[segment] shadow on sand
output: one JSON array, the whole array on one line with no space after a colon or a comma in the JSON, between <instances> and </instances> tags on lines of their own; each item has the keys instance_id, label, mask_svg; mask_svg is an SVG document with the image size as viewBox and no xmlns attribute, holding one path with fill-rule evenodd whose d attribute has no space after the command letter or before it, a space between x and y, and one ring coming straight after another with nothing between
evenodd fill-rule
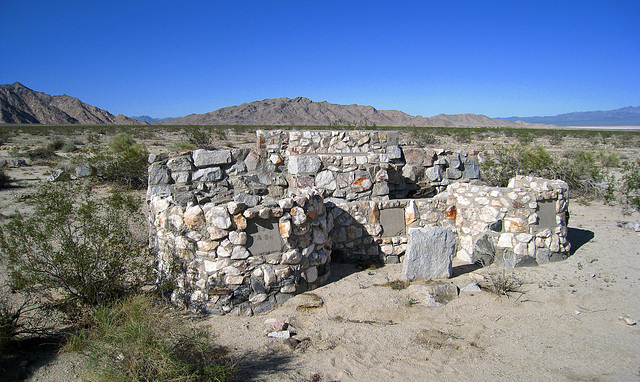
<instances>
[{"instance_id":1,"label":"shadow on sand","mask_svg":"<svg viewBox=\"0 0 640 382\"><path fill-rule=\"evenodd\" d=\"M568 230L567 238L571 245L570 255L572 255L581 247L588 242L593 239L595 235L592 231L576 228L569 227Z\"/></svg>"}]
</instances>

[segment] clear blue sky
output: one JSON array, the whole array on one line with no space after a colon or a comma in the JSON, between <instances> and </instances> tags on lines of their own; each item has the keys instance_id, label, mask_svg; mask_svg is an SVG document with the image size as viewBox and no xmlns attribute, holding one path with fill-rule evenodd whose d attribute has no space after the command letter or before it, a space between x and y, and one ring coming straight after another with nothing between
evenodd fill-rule
<instances>
[{"instance_id":1,"label":"clear blue sky","mask_svg":"<svg viewBox=\"0 0 640 382\"><path fill-rule=\"evenodd\" d=\"M301 96L334 103L371 105L379 109L398 109L414 115L432 116L441 113L477 113L494 117L548 115L576 111L605 110L628 106L640 106L640 1L531 1L508 0L502 1L316 1L306 0L284 1L118 1L54 1L0 0L0 84L19 82L32 89L54 95L67 94L116 114L162 117L208 112L219 108L267 98Z\"/></svg>"}]
</instances>

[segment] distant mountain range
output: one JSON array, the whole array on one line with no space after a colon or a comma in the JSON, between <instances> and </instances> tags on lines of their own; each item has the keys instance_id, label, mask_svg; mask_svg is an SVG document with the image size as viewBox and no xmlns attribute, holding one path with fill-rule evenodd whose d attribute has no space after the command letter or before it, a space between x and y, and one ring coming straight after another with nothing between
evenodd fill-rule
<instances>
[{"instance_id":1,"label":"distant mountain range","mask_svg":"<svg viewBox=\"0 0 640 382\"><path fill-rule=\"evenodd\" d=\"M318 103L303 97L266 99L223 108L203 114L193 114L176 118L153 118L145 115L131 118L120 114L115 116L105 110L83 103L79 99L66 95L53 96L32 90L17 82L13 84L0 85L0 124L145 124L149 123L181 125L260 125L323 126L386 126L450 127L543 127L536 124L553 124L561 126L595 126L640 125L640 107L627 107L615 110L571 113L548 117L527 117L491 118L484 115L472 114L441 114L431 117L413 116L398 110L378 110L371 106L334 104L324 101Z\"/></svg>"},{"instance_id":2,"label":"distant mountain range","mask_svg":"<svg viewBox=\"0 0 640 382\"><path fill-rule=\"evenodd\" d=\"M632 107L627 107L606 111L575 112L550 116L520 117L497 118L512 121L520 121L532 123L547 124L562 126L640 126L640 107Z\"/></svg>"},{"instance_id":3,"label":"distant mountain range","mask_svg":"<svg viewBox=\"0 0 640 382\"><path fill-rule=\"evenodd\" d=\"M0 123L5 124L11 123L26 124L123 124L131 125L143 123L120 114L115 116L107 111L84 103L78 99L67 95L52 96L45 93L34 91L17 82L13 84L0 85Z\"/></svg>"},{"instance_id":4,"label":"distant mountain range","mask_svg":"<svg viewBox=\"0 0 640 382\"><path fill-rule=\"evenodd\" d=\"M305 97L268 99L222 108L205 114L193 114L182 117L165 120L160 124L191 125L291 125L308 126L317 125L321 126L340 125L365 126L379 126L460 127L529 127L533 125L527 123L493 119L484 115L470 114L460 114L450 115L442 114L432 117L413 116L397 110L378 110L371 106L334 104L326 102L315 102Z\"/></svg>"},{"instance_id":5,"label":"distant mountain range","mask_svg":"<svg viewBox=\"0 0 640 382\"><path fill-rule=\"evenodd\" d=\"M130 117L138 121L145 122L150 124L156 122L162 122L176 117L157 118L151 117L147 115L143 115L141 116L134 116Z\"/></svg>"}]
</instances>

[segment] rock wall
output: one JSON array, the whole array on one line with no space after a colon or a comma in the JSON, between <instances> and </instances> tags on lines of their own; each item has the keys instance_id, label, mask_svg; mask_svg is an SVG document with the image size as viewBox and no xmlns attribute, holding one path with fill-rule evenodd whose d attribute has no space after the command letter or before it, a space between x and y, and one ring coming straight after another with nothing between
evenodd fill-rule
<instances>
[{"instance_id":1,"label":"rock wall","mask_svg":"<svg viewBox=\"0 0 640 382\"><path fill-rule=\"evenodd\" d=\"M569 254L570 244L567 238L568 230L568 186L564 181L519 176L511 180L510 187L503 188L473 185L468 183L455 183L447 187L446 191L430 199L412 199L343 203L328 203L328 224L333 252L348 260L396 263L402 260L407 246L407 229L415 227L450 227L456 235L456 255L458 259L468 263L495 264L506 267L542 264L566 258Z\"/></svg>"},{"instance_id":2,"label":"rock wall","mask_svg":"<svg viewBox=\"0 0 640 382\"><path fill-rule=\"evenodd\" d=\"M152 231L151 245L158 254L160 277L174 285L172 300L212 313L250 313L263 311L295 294L317 287L328 277L330 260L369 261L380 263L401 263L407 247L407 229L414 227L449 227L455 233L457 258L469 263L496 264L507 267L538 264L565 258L570 250L567 234L568 187L565 182L523 177L516 177L507 189L479 185L478 153L398 146L397 133L368 131L270 131L257 131L258 144L255 149L199 150L149 156L148 198Z\"/></svg>"},{"instance_id":3,"label":"rock wall","mask_svg":"<svg viewBox=\"0 0 640 382\"><path fill-rule=\"evenodd\" d=\"M174 286L171 299L174 303L186 305L208 313L221 314L230 312L252 314L270 309L278 302L284 302L295 294L315 288L324 282L329 275L329 262L331 250L327 243L326 214L323 200L312 188L279 200L277 204L267 204L248 207L245 203L233 201L221 204L207 202L201 205L189 202L186 207L181 206L170 194L152 195L149 201L153 234L151 245L157 252L160 277Z\"/></svg>"},{"instance_id":4,"label":"rock wall","mask_svg":"<svg viewBox=\"0 0 640 382\"><path fill-rule=\"evenodd\" d=\"M380 199L384 200L411 197L429 197L444 190L450 183L460 181L464 182L479 179L479 168L477 152L454 151L419 147L399 147L398 142L398 133L391 131L325 131L319 130L309 131L257 130L260 155L274 162L287 161L287 180L291 189L316 187L326 199L339 201L374 200Z\"/></svg>"}]
</instances>

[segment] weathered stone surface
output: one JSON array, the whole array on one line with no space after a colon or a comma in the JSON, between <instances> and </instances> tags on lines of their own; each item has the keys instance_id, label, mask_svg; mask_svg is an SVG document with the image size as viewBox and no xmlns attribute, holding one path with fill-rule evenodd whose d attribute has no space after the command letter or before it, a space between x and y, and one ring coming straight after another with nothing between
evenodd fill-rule
<instances>
[{"instance_id":1,"label":"weathered stone surface","mask_svg":"<svg viewBox=\"0 0 640 382\"><path fill-rule=\"evenodd\" d=\"M184 222L186 226L190 229L201 229L205 222L205 215L200 206L190 206L186 208L184 215Z\"/></svg>"},{"instance_id":2,"label":"weathered stone surface","mask_svg":"<svg viewBox=\"0 0 640 382\"><path fill-rule=\"evenodd\" d=\"M367 177L361 176L363 177L357 177L354 181L351 186L351 189L355 192L363 192L368 190L372 188L373 184L371 180Z\"/></svg>"},{"instance_id":3,"label":"weathered stone surface","mask_svg":"<svg viewBox=\"0 0 640 382\"><path fill-rule=\"evenodd\" d=\"M407 148L403 149L405 160L407 164L411 164L423 166L426 165L425 160L427 156L424 150L419 148Z\"/></svg>"},{"instance_id":4,"label":"weathered stone surface","mask_svg":"<svg viewBox=\"0 0 640 382\"><path fill-rule=\"evenodd\" d=\"M232 251L231 255L231 259L234 260L242 260L246 259L250 256L250 252L245 248L241 246L235 246Z\"/></svg>"},{"instance_id":5,"label":"weathered stone surface","mask_svg":"<svg viewBox=\"0 0 640 382\"><path fill-rule=\"evenodd\" d=\"M198 182L212 182L221 180L223 176L223 170L219 167L210 167L206 168L200 169L193 173L192 180Z\"/></svg>"},{"instance_id":6,"label":"weathered stone surface","mask_svg":"<svg viewBox=\"0 0 640 382\"><path fill-rule=\"evenodd\" d=\"M247 194L246 192L243 192L239 193L234 196L234 200L235 202L244 204L247 208L252 208L256 206L260 203L260 196L256 195Z\"/></svg>"},{"instance_id":7,"label":"weathered stone surface","mask_svg":"<svg viewBox=\"0 0 640 382\"><path fill-rule=\"evenodd\" d=\"M389 145L391 146L387 146L386 153L389 159L393 160L397 160L402 158L402 150L400 146L398 145Z\"/></svg>"},{"instance_id":8,"label":"weathered stone surface","mask_svg":"<svg viewBox=\"0 0 640 382\"><path fill-rule=\"evenodd\" d=\"M483 235L480 239L476 241L473 250L472 260L474 263L478 263L483 266L487 266L493 263L495 255L495 248L493 244L487 235Z\"/></svg>"},{"instance_id":9,"label":"weathered stone surface","mask_svg":"<svg viewBox=\"0 0 640 382\"><path fill-rule=\"evenodd\" d=\"M52 182L65 181L70 179L70 178L69 174L68 174L61 169L56 169L58 170L54 170L47 178L47 181Z\"/></svg>"},{"instance_id":10,"label":"weathered stone surface","mask_svg":"<svg viewBox=\"0 0 640 382\"><path fill-rule=\"evenodd\" d=\"M316 176L315 181L316 187L332 191L337 188L337 184L335 176L333 172L328 170L319 172Z\"/></svg>"},{"instance_id":11,"label":"weathered stone surface","mask_svg":"<svg viewBox=\"0 0 640 382\"><path fill-rule=\"evenodd\" d=\"M300 156L293 156L289 158L288 169L290 174L316 174L321 167L322 163L317 155L302 155Z\"/></svg>"},{"instance_id":12,"label":"weathered stone surface","mask_svg":"<svg viewBox=\"0 0 640 382\"><path fill-rule=\"evenodd\" d=\"M230 164L232 158L230 150L209 150L200 149L192 151L193 161L194 165L199 168L212 166L217 165Z\"/></svg>"},{"instance_id":13,"label":"weathered stone surface","mask_svg":"<svg viewBox=\"0 0 640 382\"><path fill-rule=\"evenodd\" d=\"M282 259L281 263L283 264L287 264L294 265L299 263L302 258L302 256L301 252L297 249L293 249L291 250L286 252L282 254Z\"/></svg>"},{"instance_id":14,"label":"weathered stone surface","mask_svg":"<svg viewBox=\"0 0 640 382\"><path fill-rule=\"evenodd\" d=\"M232 224L231 218L226 208L221 206L219 206L211 209L206 213L205 218L206 216L206 221L213 225L216 228L225 230L230 228Z\"/></svg>"},{"instance_id":15,"label":"weathered stone surface","mask_svg":"<svg viewBox=\"0 0 640 382\"><path fill-rule=\"evenodd\" d=\"M462 162L461 162L459 154L455 153L447 157L449 164L449 165L451 168L460 169Z\"/></svg>"},{"instance_id":16,"label":"weathered stone surface","mask_svg":"<svg viewBox=\"0 0 640 382\"><path fill-rule=\"evenodd\" d=\"M233 231L229 232L229 239L232 244L237 245L245 245L247 241L247 234L246 232L236 231Z\"/></svg>"},{"instance_id":17,"label":"weathered stone surface","mask_svg":"<svg viewBox=\"0 0 640 382\"><path fill-rule=\"evenodd\" d=\"M290 212L292 219L292 223L297 226L304 224L307 220L307 216L306 213L303 208L299 207L295 207L291 208Z\"/></svg>"},{"instance_id":18,"label":"weathered stone surface","mask_svg":"<svg viewBox=\"0 0 640 382\"><path fill-rule=\"evenodd\" d=\"M425 227L423 228L410 228L408 231L408 242L407 249L403 263L402 278L407 281L420 280L420 279L427 280L437 278L447 278L451 276L452 268L452 261L455 251L455 239L454 234L451 228L437 227Z\"/></svg>"},{"instance_id":19,"label":"weathered stone surface","mask_svg":"<svg viewBox=\"0 0 640 382\"><path fill-rule=\"evenodd\" d=\"M450 179L456 180L461 178L463 174L461 171L455 168L450 167L446 169L446 176L449 180Z\"/></svg>"},{"instance_id":20,"label":"weathered stone surface","mask_svg":"<svg viewBox=\"0 0 640 382\"><path fill-rule=\"evenodd\" d=\"M159 163L152 163L148 168L148 185L154 185L167 184L170 178L169 173L166 167Z\"/></svg>"},{"instance_id":21,"label":"weathered stone surface","mask_svg":"<svg viewBox=\"0 0 640 382\"><path fill-rule=\"evenodd\" d=\"M250 171L255 171L260 162L260 156L257 152L253 151L252 151L245 157L244 161L244 165L245 165L247 170Z\"/></svg>"},{"instance_id":22,"label":"weathered stone surface","mask_svg":"<svg viewBox=\"0 0 640 382\"><path fill-rule=\"evenodd\" d=\"M191 181L191 177L192 173L187 171L185 172L173 172L171 173L171 177L175 183L190 183Z\"/></svg>"},{"instance_id":23,"label":"weathered stone surface","mask_svg":"<svg viewBox=\"0 0 640 382\"><path fill-rule=\"evenodd\" d=\"M464 163L464 166L463 177L467 179L479 179L480 177L480 169L476 158L467 158Z\"/></svg>"},{"instance_id":24,"label":"weathered stone surface","mask_svg":"<svg viewBox=\"0 0 640 382\"><path fill-rule=\"evenodd\" d=\"M166 164L167 168L173 172L180 172L191 171L193 166L190 156L182 156L174 157L169 159Z\"/></svg>"},{"instance_id":25,"label":"weathered stone surface","mask_svg":"<svg viewBox=\"0 0 640 382\"><path fill-rule=\"evenodd\" d=\"M441 181L442 177L441 170L439 166L434 166L436 167L431 167L426 169L426 174L427 178L431 181Z\"/></svg>"}]
</instances>

